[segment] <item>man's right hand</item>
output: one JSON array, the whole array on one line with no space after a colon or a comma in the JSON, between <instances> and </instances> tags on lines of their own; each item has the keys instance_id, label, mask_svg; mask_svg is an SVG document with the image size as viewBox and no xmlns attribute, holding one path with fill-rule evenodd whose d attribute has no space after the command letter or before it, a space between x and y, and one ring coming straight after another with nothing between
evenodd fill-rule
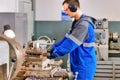
<instances>
[{"instance_id":1,"label":"man's right hand","mask_svg":"<svg viewBox=\"0 0 120 80\"><path fill-rule=\"evenodd\" d=\"M53 52L55 50L53 49L49 50L48 53L50 53L50 56L46 57L50 59L56 58L56 57Z\"/></svg>"}]
</instances>

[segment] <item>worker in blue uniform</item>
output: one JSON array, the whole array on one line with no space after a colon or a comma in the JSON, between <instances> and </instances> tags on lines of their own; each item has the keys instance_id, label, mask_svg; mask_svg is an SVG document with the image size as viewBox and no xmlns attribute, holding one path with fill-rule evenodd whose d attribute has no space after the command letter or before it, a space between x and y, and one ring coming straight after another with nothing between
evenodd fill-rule
<instances>
[{"instance_id":1,"label":"worker in blue uniform","mask_svg":"<svg viewBox=\"0 0 120 80\"><path fill-rule=\"evenodd\" d=\"M53 46L50 52L51 56L50 54L49 58L54 58L58 57L63 56L69 53L70 55L70 61L71 71L73 72L74 76L73 80L93 80L94 78L95 73L96 69L96 58L94 46L95 44L95 37L94 30L95 24L94 26L95 20L95 19L82 13L81 9L80 8L79 0L64 0L63 4L63 8L66 13L67 14L72 18L74 18L74 20L70 31L67 33L66 34L62 40L54 45Z\"/></svg>"}]
</instances>

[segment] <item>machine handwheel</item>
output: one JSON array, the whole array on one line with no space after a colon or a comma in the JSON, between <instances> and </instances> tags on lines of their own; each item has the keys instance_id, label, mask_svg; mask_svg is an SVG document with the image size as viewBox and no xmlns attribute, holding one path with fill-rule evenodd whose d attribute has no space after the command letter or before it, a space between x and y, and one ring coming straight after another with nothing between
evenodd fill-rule
<instances>
[{"instance_id":1,"label":"machine handwheel","mask_svg":"<svg viewBox=\"0 0 120 80\"><path fill-rule=\"evenodd\" d=\"M7 72L4 72L2 73L6 73L5 75L7 75L7 79L8 80L14 80L21 68L21 64L22 65L24 61L24 57L25 53L23 48L18 42L13 39L9 38L2 34L0 34L0 40L6 41L8 43L10 51L9 49L9 69L8 76L7 74L7 73Z\"/></svg>"},{"instance_id":2,"label":"machine handwheel","mask_svg":"<svg viewBox=\"0 0 120 80\"><path fill-rule=\"evenodd\" d=\"M51 46L52 45L48 45L52 42L51 39L47 36L41 36L37 39L40 40L46 41L47 44L46 45L47 47L45 48L49 49Z\"/></svg>"}]
</instances>

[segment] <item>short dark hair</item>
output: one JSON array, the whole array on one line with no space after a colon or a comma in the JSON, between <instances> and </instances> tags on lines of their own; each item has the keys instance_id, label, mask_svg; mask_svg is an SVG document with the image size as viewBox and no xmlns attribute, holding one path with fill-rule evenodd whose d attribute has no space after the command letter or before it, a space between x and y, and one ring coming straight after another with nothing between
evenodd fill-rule
<instances>
[{"instance_id":1,"label":"short dark hair","mask_svg":"<svg viewBox=\"0 0 120 80\"><path fill-rule=\"evenodd\" d=\"M63 2L63 6L66 2L67 3L70 5L77 5L75 6L80 7L80 3L79 0L64 0Z\"/></svg>"},{"instance_id":2,"label":"short dark hair","mask_svg":"<svg viewBox=\"0 0 120 80\"><path fill-rule=\"evenodd\" d=\"M10 29L11 29L10 25L6 24L8 25L4 25L4 31Z\"/></svg>"}]
</instances>

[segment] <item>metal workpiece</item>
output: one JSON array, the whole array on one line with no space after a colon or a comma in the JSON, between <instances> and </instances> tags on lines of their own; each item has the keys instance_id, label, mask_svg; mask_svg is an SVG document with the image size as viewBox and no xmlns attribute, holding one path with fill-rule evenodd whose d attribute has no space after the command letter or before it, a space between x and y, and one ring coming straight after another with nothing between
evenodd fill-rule
<instances>
[{"instance_id":1,"label":"metal workpiece","mask_svg":"<svg viewBox=\"0 0 120 80\"><path fill-rule=\"evenodd\" d=\"M110 49L112 53L112 50L120 50L120 45L114 45L119 43L119 33L117 32L110 32L109 35L109 51ZM114 43L114 44L113 45L113 43Z\"/></svg>"},{"instance_id":2,"label":"metal workpiece","mask_svg":"<svg viewBox=\"0 0 120 80\"><path fill-rule=\"evenodd\" d=\"M8 75L6 73L7 79L8 80L13 80L16 76L20 70L21 67L24 61L24 57L25 53L23 48L22 47L18 42L13 39L9 38L2 34L0 34L0 40L2 41L6 41L9 45L10 49L9 54L9 68L8 72L9 70Z\"/></svg>"},{"instance_id":3,"label":"metal workpiece","mask_svg":"<svg viewBox=\"0 0 120 80\"><path fill-rule=\"evenodd\" d=\"M113 32L111 33L110 31L109 36L109 41L118 42L119 37L119 33L117 32Z\"/></svg>"}]
</instances>

